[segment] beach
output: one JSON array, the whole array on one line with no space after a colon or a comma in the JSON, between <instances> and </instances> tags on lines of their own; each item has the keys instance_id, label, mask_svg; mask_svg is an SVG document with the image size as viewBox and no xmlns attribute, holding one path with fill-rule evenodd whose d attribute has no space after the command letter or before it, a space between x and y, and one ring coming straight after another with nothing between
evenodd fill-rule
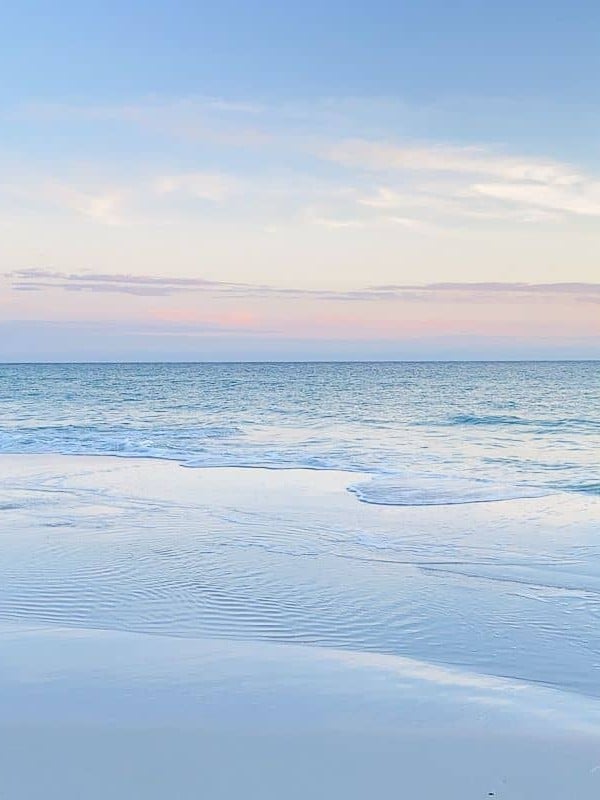
<instances>
[{"instance_id":1,"label":"beach","mask_svg":"<svg viewBox=\"0 0 600 800\"><path fill-rule=\"evenodd\" d=\"M593 797L600 787L600 703L595 663L596 642L589 606L599 588L592 558L583 564L582 553L593 546L597 499L553 495L446 506L390 506L361 502L347 487L370 477L342 471L212 468L190 469L169 461L84 456L4 455L0 459L1 546L0 617L1 788L7 797L224 797L378 797L523 798Z\"/></svg>"}]
</instances>

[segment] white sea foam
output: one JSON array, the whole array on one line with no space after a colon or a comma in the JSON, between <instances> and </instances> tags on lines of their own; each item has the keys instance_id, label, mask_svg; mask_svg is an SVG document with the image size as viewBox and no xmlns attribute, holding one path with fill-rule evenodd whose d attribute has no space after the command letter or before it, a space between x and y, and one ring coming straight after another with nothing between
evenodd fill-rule
<instances>
[{"instance_id":1,"label":"white sea foam","mask_svg":"<svg viewBox=\"0 0 600 800\"><path fill-rule=\"evenodd\" d=\"M418 477L406 475L375 477L366 482L351 484L348 488L361 502L379 505L414 506L447 505L502 501L541 497L550 492L537 487L499 485L489 481L483 481L459 479L451 479L443 477Z\"/></svg>"}]
</instances>

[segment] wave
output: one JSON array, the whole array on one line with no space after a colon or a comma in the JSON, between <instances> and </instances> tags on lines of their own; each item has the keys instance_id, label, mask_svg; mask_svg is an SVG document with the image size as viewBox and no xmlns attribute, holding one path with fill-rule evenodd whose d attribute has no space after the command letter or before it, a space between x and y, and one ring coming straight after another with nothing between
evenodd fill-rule
<instances>
[{"instance_id":1,"label":"wave","mask_svg":"<svg viewBox=\"0 0 600 800\"><path fill-rule=\"evenodd\" d=\"M299 437L296 430L284 427L257 432L250 426L205 425L91 426L67 424L55 426L43 425L0 430L0 454L100 456L174 461L187 468L237 467L281 470L300 469L349 472L372 476L373 480L351 486L350 491L362 502L380 505L442 505L519 499L559 492L600 496L600 482L590 475L589 457L551 464L530 457L524 436L523 448L500 457L501 445L494 444L493 456L483 449L477 460L452 451L438 437L416 450L418 443L398 436L396 440L345 440L343 431L337 431L335 438L313 436ZM403 463L411 463L411 472L403 473ZM497 420L505 417L486 417Z\"/></svg>"},{"instance_id":2,"label":"wave","mask_svg":"<svg viewBox=\"0 0 600 800\"><path fill-rule=\"evenodd\" d=\"M421 506L465 504L534 498L548 495L548 491L537 487L523 486L504 486L485 481L439 477L429 477L417 478L407 477L393 477L375 478L369 481L351 485L347 489L356 496L361 502L378 505L403 506Z\"/></svg>"},{"instance_id":3,"label":"wave","mask_svg":"<svg viewBox=\"0 0 600 800\"><path fill-rule=\"evenodd\" d=\"M93 436L86 440L51 438L45 441L29 438L20 441L0 442L0 455L51 455L105 457L175 461L183 467L192 469L215 468L244 468L253 469L337 471L371 476L370 480L350 485L348 489L359 501L375 505L414 506L466 504L532 498L563 492L595 496L600 494L600 483L596 481L561 481L515 484L471 477L453 478L445 474L427 475L418 472L398 474L388 460L376 463L356 452L326 453L320 454L312 453L304 448L280 448L238 442L234 444L223 431L207 430L202 441L190 452L166 442L162 445L135 437L113 439Z\"/></svg>"},{"instance_id":4,"label":"wave","mask_svg":"<svg viewBox=\"0 0 600 800\"><path fill-rule=\"evenodd\" d=\"M589 482L583 482L564 486L563 489L574 493L592 495L600 495L600 481L593 481Z\"/></svg>"},{"instance_id":5,"label":"wave","mask_svg":"<svg viewBox=\"0 0 600 800\"><path fill-rule=\"evenodd\" d=\"M448 420L448 424L453 425L525 425L530 424L530 421L513 415L482 415L460 414L452 417Z\"/></svg>"},{"instance_id":6,"label":"wave","mask_svg":"<svg viewBox=\"0 0 600 800\"><path fill-rule=\"evenodd\" d=\"M489 415L459 414L450 417L446 424L450 426L519 426L543 429L547 431L552 430L569 431L587 429L600 429L600 420L595 419L577 418L544 419L520 417L516 415Z\"/></svg>"}]
</instances>

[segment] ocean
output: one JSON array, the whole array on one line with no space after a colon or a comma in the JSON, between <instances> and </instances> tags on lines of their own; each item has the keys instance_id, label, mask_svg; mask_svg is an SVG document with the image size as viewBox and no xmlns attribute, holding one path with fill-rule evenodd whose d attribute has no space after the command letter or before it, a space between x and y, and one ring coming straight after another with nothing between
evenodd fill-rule
<instances>
[{"instance_id":1,"label":"ocean","mask_svg":"<svg viewBox=\"0 0 600 800\"><path fill-rule=\"evenodd\" d=\"M0 620L18 624L150 634L175 638L241 641L395 656L600 698L600 363L543 363L114 364L8 365L0 366Z\"/></svg>"},{"instance_id":2,"label":"ocean","mask_svg":"<svg viewBox=\"0 0 600 800\"><path fill-rule=\"evenodd\" d=\"M0 365L0 453L58 453L170 459L191 467L220 466L332 469L367 473L379 482L362 498L398 503L444 503L526 494L534 490L600 494L600 362L533 362L529 363L317 363L263 364L47 364Z\"/></svg>"}]
</instances>

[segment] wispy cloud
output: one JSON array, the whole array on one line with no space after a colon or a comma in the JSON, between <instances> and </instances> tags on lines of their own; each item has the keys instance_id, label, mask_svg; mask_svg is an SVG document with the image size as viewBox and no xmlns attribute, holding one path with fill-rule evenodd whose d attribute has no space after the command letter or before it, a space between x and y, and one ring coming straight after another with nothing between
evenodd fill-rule
<instances>
[{"instance_id":1,"label":"wispy cloud","mask_svg":"<svg viewBox=\"0 0 600 800\"><path fill-rule=\"evenodd\" d=\"M120 225L122 220L124 193L119 190L105 191L96 193L83 191L70 186L55 184L49 184L46 188L45 194L53 203L70 209L83 216L102 223L112 225Z\"/></svg>"},{"instance_id":2,"label":"wispy cloud","mask_svg":"<svg viewBox=\"0 0 600 800\"><path fill-rule=\"evenodd\" d=\"M124 294L159 297L194 292L223 295L231 297L275 297L357 300L377 299L382 293L373 288L364 290L330 290L294 288L260 284L211 280L200 278L167 277L85 272L71 273L31 268L11 272L6 276L14 290L31 292L51 290L112 294Z\"/></svg>"},{"instance_id":3,"label":"wispy cloud","mask_svg":"<svg viewBox=\"0 0 600 800\"><path fill-rule=\"evenodd\" d=\"M468 193L474 196L484 197L499 200L510 205L527 206L538 209L562 212L577 215L596 217L600 216L600 181L587 181L582 179L576 183L565 185L561 184L515 183L476 184L471 186Z\"/></svg>"},{"instance_id":4,"label":"wispy cloud","mask_svg":"<svg viewBox=\"0 0 600 800\"><path fill-rule=\"evenodd\" d=\"M375 208L389 208L401 206L426 208L440 212L465 214L482 219L507 218L506 208L513 218L525 221L546 221L554 213L600 217L600 181L565 163L551 160L500 155L484 147L406 146L378 141L346 140L326 149L322 156L347 167L377 173L404 175L404 191L399 191L392 186L379 186L374 194L361 196L358 201L363 205ZM488 202L488 206L478 207L473 202ZM415 175L427 176L416 180ZM407 182L412 191L406 190ZM489 206L491 200L497 206Z\"/></svg>"},{"instance_id":5,"label":"wispy cloud","mask_svg":"<svg viewBox=\"0 0 600 800\"><path fill-rule=\"evenodd\" d=\"M46 213L52 210L77 216L102 225L117 226L163 223L177 219L182 208L193 212L195 201L204 201L216 207L224 204L234 196L242 196L246 191L246 184L236 176L221 172L207 172L193 171L136 177L121 176L122 183L118 185L97 175L68 175L62 178L57 176L24 175L18 180L8 181L0 185L0 194L12 202L16 200L33 208L43 208Z\"/></svg>"},{"instance_id":6,"label":"wispy cloud","mask_svg":"<svg viewBox=\"0 0 600 800\"><path fill-rule=\"evenodd\" d=\"M569 165L542 159L526 159L508 156L499 156L483 148L475 147L430 146L404 146L383 142L358 139L343 141L325 150L323 154L327 159L347 165L375 171L401 170L481 175L512 181L531 181L561 185L571 185L581 180L581 175Z\"/></svg>"},{"instance_id":7,"label":"wispy cloud","mask_svg":"<svg viewBox=\"0 0 600 800\"><path fill-rule=\"evenodd\" d=\"M32 268L12 272L8 275L14 289L18 291L41 291L49 289L58 289L75 292L110 293L136 294L143 296L163 296L185 291L218 290L231 289L244 285L190 278L167 278L151 276L86 272L71 273Z\"/></svg>"},{"instance_id":8,"label":"wispy cloud","mask_svg":"<svg viewBox=\"0 0 600 800\"><path fill-rule=\"evenodd\" d=\"M105 225L123 225L127 194L125 188L106 185L89 188L83 188L68 182L47 177L36 180L29 176L19 181L7 182L0 185L0 190L5 196L37 205L41 203L46 206L69 211L77 215Z\"/></svg>"},{"instance_id":9,"label":"wispy cloud","mask_svg":"<svg viewBox=\"0 0 600 800\"><path fill-rule=\"evenodd\" d=\"M433 226L439 235L464 225L465 219L481 227L497 222L516 225L567 222L571 218L600 217L600 179L579 167L557 159L508 153L484 144L478 146L363 137L366 119L389 119L391 101L332 98L311 104L285 103L271 105L250 100L200 96L183 98L152 97L118 105L39 104L12 110L15 119L109 127L115 124L129 127L142 145L133 157L138 165L137 177L124 178L124 188L57 179L51 186L32 186L32 194L99 223L112 225L137 220L177 219L195 213L190 203L196 198L222 207L235 198L242 198L236 211L242 218L262 216L261 224L268 226L285 217L288 223L307 221L333 231L396 224L398 228L423 232ZM144 137L156 134L191 140L187 165L178 169L157 169L156 164L141 164ZM248 147L261 154L250 170L236 155L237 173L225 152ZM218 161L204 160L201 143L218 144ZM329 207L309 220L310 211L327 193ZM341 174L328 172L332 163L344 168ZM151 138L153 154L162 145ZM400 116L410 114L410 110L402 106Z\"/></svg>"},{"instance_id":10,"label":"wispy cloud","mask_svg":"<svg viewBox=\"0 0 600 800\"><path fill-rule=\"evenodd\" d=\"M119 293L146 296L167 296L190 292L199 292L237 297L269 297L310 298L326 300L370 301L399 299L415 301L439 298L468 300L477 297L561 297L593 302L597 302L600 297L600 283L580 282L529 283L525 282L441 282L422 284L412 283L380 284L345 290L301 288L293 288L271 285L212 280L201 278L169 277L87 272L72 273L34 268L13 271L7 277L13 289L19 291L63 290L72 292Z\"/></svg>"},{"instance_id":11,"label":"wispy cloud","mask_svg":"<svg viewBox=\"0 0 600 800\"><path fill-rule=\"evenodd\" d=\"M337 230L396 227L422 234L431 233L439 229L427 221L413 217L390 214L381 214L359 217L330 216L317 212L311 208L307 208L304 213L303 218L311 224L336 231Z\"/></svg>"},{"instance_id":12,"label":"wispy cloud","mask_svg":"<svg viewBox=\"0 0 600 800\"><path fill-rule=\"evenodd\" d=\"M32 203L41 200L103 225L188 222L203 211L196 201L213 204L209 212L229 224L250 219L266 229L282 223L290 226L309 223L342 236L347 229L361 230L366 238L372 228L395 227L398 232L447 234L485 228L561 224L565 230L600 216L600 176L562 159L508 152L494 146L422 141L387 137L393 119L412 114L409 109L386 99L331 98L311 103L264 103L245 98L196 97L178 98L151 97L119 105L31 105L11 112L19 122L79 126L86 142L92 125L94 140L105 127L114 136L114 126L130 129L122 141L141 144L131 155L135 170L112 173L122 185L66 178L35 181L36 172L25 189ZM175 167L171 168L174 137L186 139ZM383 130L379 137L365 138L369 127ZM240 155L240 149L250 148L253 159Z\"/></svg>"},{"instance_id":13,"label":"wispy cloud","mask_svg":"<svg viewBox=\"0 0 600 800\"><path fill-rule=\"evenodd\" d=\"M111 105L87 104L47 103L28 104L12 111L9 116L15 119L28 119L50 123L54 122L122 124L173 137L192 141L207 140L235 146L262 145L270 140L270 133L260 122L265 105L251 101L212 97L193 96L182 98L170 98L152 97L135 102Z\"/></svg>"},{"instance_id":14,"label":"wispy cloud","mask_svg":"<svg viewBox=\"0 0 600 800\"><path fill-rule=\"evenodd\" d=\"M552 294L582 296L600 296L600 283L582 282L559 282L539 283L517 282L439 282L422 285L412 284L395 284L379 285L368 287L376 291L409 291L417 290L435 293L469 293L478 292L496 294Z\"/></svg>"},{"instance_id":15,"label":"wispy cloud","mask_svg":"<svg viewBox=\"0 0 600 800\"><path fill-rule=\"evenodd\" d=\"M160 194L167 194L180 193L217 203L221 203L241 190L241 182L232 176L220 173L191 172L187 173L163 176L154 181L154 189Z\"/></svg>"}]
</instances>

